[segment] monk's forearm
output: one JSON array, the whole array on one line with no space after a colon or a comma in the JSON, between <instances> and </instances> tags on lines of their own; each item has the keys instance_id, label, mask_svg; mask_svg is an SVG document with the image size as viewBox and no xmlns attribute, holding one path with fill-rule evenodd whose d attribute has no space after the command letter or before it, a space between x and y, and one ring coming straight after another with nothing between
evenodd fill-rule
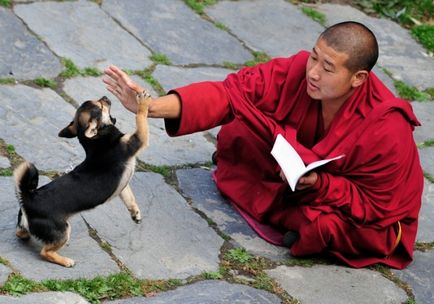
<instances>
[{"instance_id":1,"label":"monk's forearm","mask_svg":"<svg viewBox=\"0 0 434 304\"><path fill-rule=\"evenodd\" d=\"M153 99L150 104L149 109L148 117L157 118L175 119L180 118L181 112L181 102L179 96L176 94L169 94L164 96Z\"/></svg>"}]
</instances>

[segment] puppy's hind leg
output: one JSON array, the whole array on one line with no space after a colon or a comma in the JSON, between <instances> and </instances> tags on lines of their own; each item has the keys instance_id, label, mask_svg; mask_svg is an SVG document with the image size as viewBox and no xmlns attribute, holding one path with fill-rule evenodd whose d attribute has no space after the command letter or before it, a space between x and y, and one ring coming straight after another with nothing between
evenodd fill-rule
<instances>
[{"instance_id":1,"label":"puppy's hind leg","mask_svg":"<svg viewBox=\"0 0 434 304\"><path fill-rule=\"evenodd\" d=\"M75 265L75 261L69 258L60 255L56 252L59 250L66 244L69 239L71 229L69 223L64 238L57 242L49 244L46 244L42 249L40 253L41 256L48 261L66 267L72 267Z\"/></svg>"},{"instance_id":2,"label":"puppy's hind leg","mask_svg":"<svg viewBox=\"0 0 434 304\"><path fill-rule=\"evenodd\" d=\"M16 229L16 236L21 239L24 240L28 240L30 237L29 231L27 218L25 212L24 213L20 207L18 215L18 219Z\"/></svg>"},{"instance_id":3,"label":"puppy's hind leg","mask_svg":"<svg viewBox=\"0 0 434 304\"><path fill-rule=\"evenodd\" d=\"M127 186L121 191L120 196L120 197L126 206L130 213L131 217L136 223L140 223L142 219L140 210L136 202L135 196L134 195L129 184L127 184Z\"/></svg>"}]
</instances>

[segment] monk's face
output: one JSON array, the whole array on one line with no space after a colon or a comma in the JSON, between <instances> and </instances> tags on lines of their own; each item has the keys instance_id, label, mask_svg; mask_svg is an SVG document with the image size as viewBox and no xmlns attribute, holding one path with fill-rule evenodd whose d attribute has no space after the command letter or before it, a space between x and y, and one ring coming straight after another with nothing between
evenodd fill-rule
<instances>
[{"instance_id":1,"label":"monk's face","mask_svg":"<svg viewBox=\"0 0 434 304\"><path fill-rule=\"evenodd\" d=\"M307 91L308 95L314 99L320 100L324 102L331 102L341 104L350 96L353 90L353 74L345 67L345 63L349 56L345 53L336 51L332 48L328 46L324 40L319 39L313 49L306 66Z\"/></svg>"}]
</instances>

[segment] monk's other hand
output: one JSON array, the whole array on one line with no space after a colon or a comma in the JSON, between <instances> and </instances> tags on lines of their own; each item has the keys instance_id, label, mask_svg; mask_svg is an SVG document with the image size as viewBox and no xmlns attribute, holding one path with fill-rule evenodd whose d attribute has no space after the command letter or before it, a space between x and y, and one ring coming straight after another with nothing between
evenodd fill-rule
<instances>
[{"instance_id":1,"label":"monk's other hand","mask_svg":"<svg viewBox=\"0 0 434 304\"><path fill-rule=\"evenodd\" d=\"M279 175L284 182L287 182L287 180L285 175L283 171L284 170L280 170Z\"/></svg>"},{"instance_id":2,"label":"monk's other hand","mask_svg":"<svg viewBox=\"0 0 434 304\"><path fill-rule=\"evenodd\" d=\"M312 171L306 175L302 176L299 180L296 186L296 190L303 190L312 187L316 182L318 178L318 174L316 172Z\"/></svg>"}]
</instances>

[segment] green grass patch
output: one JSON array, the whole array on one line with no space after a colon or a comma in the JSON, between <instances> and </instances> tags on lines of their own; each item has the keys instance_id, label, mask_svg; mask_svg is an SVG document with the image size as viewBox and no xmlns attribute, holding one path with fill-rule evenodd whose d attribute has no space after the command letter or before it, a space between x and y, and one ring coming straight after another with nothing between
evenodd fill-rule
<instances>
[{"instance_id":1,"label":"green grass patch","mask_svg":"<svg viewBox=\"0 0 434 304\"><path fill-rule=\"evenodd\" d=\"M193 10L200 15L203 15L205 7L208 6L215 4L218 1L214 0L184 0L184 1L186 4L188 6Z\"/></svg>"},{"instance_id":2,"label":"green grass patch","mask_svg":"<svg viewBox=\"0 0 434 304\"><path fill-rule=\"evenodd\" d=\"M29 280L17 274L13 274L5 283L0 289L0 293L6 293L13 296L20 296L31 292L46 291L42 284Z\"/></svg>"},{"instance_id":3,"label":"green grass patch","mask_svg":"<svg viewBox=\"0 0 434 304\"><path fill-rule=\"evenodd\" d=\"M178 279L169 279L168 281L164 281L160 280L157 281L145 280L141 282L142 291L145 296L149 296L148 295L152 296L156 293L165 291L170 290L183 285L182 281Z\"/></svg>"},{"instance_id":4,"label":"green grass patch","mask_svg":"<svg viewBox=\"0 0 434 304\"><path fill-rule=\"evenodd\" d=\"M157 64L170 65L171 63L169 58L164 54L158 53L154 53L156 54L152 54L150 58L153 62Z\"/></svg>"},{"instance_id":5,"label":"green grass patch","mask_svg":"<svg viewBox=\"0 0 434 304\"><path fill-rule=\"evenodd\" d=\"M302 258L294 258L287 260L285 263L286 266L293 266L308 267L312 267L317 264L318 264L318 261L316 259Z\"/></svg>"},{"instance_id":6,"label":"green grass patch","mask_svg":"<svg viewBox=\"0 0 434 304\"><path fill-rule=\"evenodd\" d=\"M166 165L160 166L158 166L147 164L143 162L138 162L137 165L137 169L140 170L152 172L160 174L164 177L170 177L172 174L172 169L171 167Z\"/></svg>"},{"instance_id":7,"label":"green grass patch","mask_svg":"<svg viewBox=\"0 0 434 304\"><path fill-rule=\"evenodd\" d=\"M9 266L10 265L9 261L8 261L5 259L1 257L0 258L0 264L2 264L6 266Z\"/></svg>"},{"instance_id":8,"label":"green grass patch","mask_svg":"<svg viewBox=\"0 0 434 304\"><path fill-rule=\"evenodd\" d=\"M111 275L105 278L103 277L97 277L93 279L63 280L47 280L40 283L49 290L62 292L69 291L77 293L81 295L92 303L100 303L100 300L105 299L112 299L126 297L137 296L142 295L142 289L141 282L127 273L123 272L117 274Z\"/></svg>"},{"instance_id":9,"label":"green grass patch","mask_svg":"<svg viewBox=\"0 0 434 304\"><path fill-rule=\"evenodd\" d=\"M82 70L80 70L80 75L84 76L88 76L97 77L103 75L103 73L96 68L91 67L87 67Z\"/></svg>"},{"instance_id":10,"label":"green grass patch","mask_svg":"<svg viewBox=\"0 0 434 304\"><path fill-rule=\"evenodd\" d=\"M16 153L15 148L14 146L10 144L6 144L3 139L0 138L0 155L2 155L8 158L12 166L13 167L17 165L19 163L23 161L23 159ZM8 171L6 170L7 171L3 171L4 175L8 175Z\"/></svg>"},{"instance_id":11,"label":"green grass patch","mask_svg":"<svg viewBox=\"0 0 434 304\"><path fill-rule=\"evenodd\" d=\"M53 89L55 89L57 87L57 83L53 80L47 79L40 77L41 78L36 78L34 81L34 83L40 87L47 87Z\"/></svg>"},{"instance_id":12,"label":"green grass patch","mask_svg":"<svg viewBox=\"0 0 434 304\"><path fill-rule=\"evenodd\" d=\"M223 64L224 68L230 69L233 70L237 70L241 67L239 66L241 65L233 63L229 62L224 62Z\"/></svg>"},{"instance_id":13,"label":"green grass patch","mask_svg":"<svg viewBox=\"0 0 434 304\"><path fill-rule=\"evenodd\" d=\"M431 52L434 52L434 25L421 25L417 26L414 26L411 30L411 32L412 36L416 38L425 48Z\"/></svg>"},{"instance_id":14,"label":"green grass patch","mask_svg":"<svg viewBox=\"0 0 434 304\"><path fill-rule=\"evenodd\" d=\"M0 6L8 8L12 7L12 0L0 0Z\"/></svg>"},{"instance_id":15,"label":"green grass patch","mask_svg":"<svg viewBox=\"0 0 434 304\"><path fill-rule=\"evenodd\" d=\"M425 172L424 175L425 178L432 183L434 183L434 177L430 175L431 174Z\"/></svg>"},{"instance_id":16,"label":"green grass patch","mask_svg":"<svg viewBox=\"0 0 434 304\"><path fill-rule=\"evenodd\" d=\"M136 74L142 78L148 83L152 86L152 87L160 96L165 95L166 92L165 91L159 82L152 76L153 68L149 68L151 69L146 69L141 71L137 71L135 74Z\"/></svg>"},{"instance_id":17,"label":"green grass patch","mask_svg":"<svg viewBox=\"0 0 434 304\"><path fill-rule=\"evenodd\" d=\"M219 280L223 279L223 274L220 272L206 272L202 273L201 277L206 280Z\"/></svg>"},{"instance_id":18,"label":"green grass patch","mask_svg":"<svg viewBox=\"0 0 434 304\"><path fill-rule=\"evenodd\" d=\"M424 252L430 250L434 249L434 242L427 243L423 242L416 242L414 249L417 250Z\"/></svg>"},{"instance_id":19,"label":"green grass patch","mask_svg":"<svg viewBox=\"0 0 434 304\"><path fill-rule=\"evenodd\" d=\"M227 27L227 26L220 22L214 22L214 25L218 28L224 31L228 32L229 30Z\"/></svg>"},{"instance_id":20,"label":"green grass patch","mask_svg":"<svg viewBox=\"0 0 434 304\"><path fill-rule=\"evenodd\" d=\"M13 78L1 78L0 81L0 85L7 85L16 84L16 80Z\"/></svg>"},{"instance_id":21,"label":"green grass patch","mask_svg":"<svg viewBox=\"0 0 434 304\"><path fill-rule=\"evenodd\" d=\"M430 95L431 99L434 100L434 87L431 87L426 89L423 91Z\"/></svg>"},{"instance_id":22,"label":"green grass patch","mask_svg":"<svg viewBox=\"0 0 434 304\"><path fill-rule=\"evenodd\" d=\"M0 176L12 176L13 174L13 170L10 168L0 168ZM1 264L1 259L0 262Z\"/></svg>"},{"instance_id":23,"label":"green grass patch","mask_svg":"<svg viewBox=\"0 0 434 304\"><path fill-rule=\"evenodd\" d=\"M251 67L261 63L269 62L267 61L271 60L271 57L269 55L264 52L255 52L257 51L253 52L254 59L246 62L244 65L246 66L250 66Z\"/></svg>"},{"instance_id":24,"label":"green grass patch","mask_svg":"<svg viewBox=\"0 0 434 304\"><path fill-rule=\"evenodd\" d=\"M421 22L428 22L434 14L434 3L430 0L416 0L418 1L410 0L358 0L353 1L366 12L373 13L389 18L406 26L411 26L414 22L415 19Z\"/></svg>"},{"instance_id":25,"label":"green grass patch","mask_svg":"<svg viewBox=\"0 0 434 304\"><path fill-rule=\"evenodd\" d=\"M325 24L327 20L325 14L322 13L312 8L308 7L302 7L301 9L303 13L309 17L313 20L317 22L323 26L325 26Z\"/></svg>"},{"instance_id":26,"label":"green grass patch","mask_svg":"<svg viewBox=\"0 0 434 304\"><path fill-rule=\"evenodd\" d=\"M74 64L72 60L65 58L62 59L62 64L63 64L65 68L63 72L59 76L69 79L67 78L71 78L80 75L80 71L78 67Z\"/></svg>"},{"instance_id":27,"label":"green grass patch","mask_svg":"<svg viewBox=\"0 0 434 304\"><path fill-rule=\"evenodd\" d=\"M6 150L9 155L17 154L16 153L16 151L14 146L10 144L9 144L7 145L6 146Z\"/></svg>"},{"instance_id":28,"label":"green grass patch","mask_svg":"<svg viewBox=\"0 0 434 304\"><path fill-rule=\"evenodd\" d=\"M67 58L63 58L62 61L63 66L64 64L64 71L59 75L62 77L66 79L72 78L78 76L90 76L94 77L101 76L103 73L97 69L92 67L87 67L83 69L81 69L75 65L73 61Z\"/></svg>"},{"instance_id":29,"label":"green grass patch","mask_svg":"<svg viewBox=\"0 0 434 304\"><path fill-rule=\"evenodd\" d=\"M417 146L420 148L433 147L434 145L434 139L430 139L428 140L427 140L421 144Z\"/></svg>"},{"instance_id":30,"label":"green grass patch","mask_svg":"<svg viewBox=\"0 0 434 304\"><path fill-rule=\"evenodd\" d=\"M273 279L268 276L265 272L260 272L256 277L256 279L253 285L255 288L260 289L272 291L274 289L274 285L275 283Z\"/></svg>"},{"instance_id":31,"label":"green grass patch","mask_svg":"<svg viewBox=\"0 0 434 304\"><path fill-rule=\"evenodd\" d=\"M416 87L408 85L402 81L400 80L394 80L394 85L397 91L399 96L404 99L412 101L428 101L432 98L431 97L429 93L423 91L419 91Z\"/></svg>"},{"instance_id":32,"label":"green grass patch","mask_svg":"<svg viewBox=\"0 0 434 304\"><path fill-rule=\"evenodd\" d=\"M412 34L428 51L433 52L434 50L434 27L433 23L434 9L434 2L431 0L420 0L416 1L412 0L358 0L353 2L356 5L368 14L376 14L393 20L403 26L410 29Z\"/></svg>"},{"instance_id":33,"label":"green grass patch","mask_svg":"<svg viewBox=\"0 0 434 304\"><path fill-rule=\"evenodd\" d=\"M17 154L14 146L10 144L8 144L5 146L5 150L12 165L14 165L24 160ZM1 145L5 142L0 141L0 146L3 146Z\"/></svg>"},{"instance_id":34,"label":"green grass patch","mask_svg":"<svg viewBox=\"0 0 434 304\"><path fill-rule=\"evenodd\" d=\"M237 248L231 249L227 252L226 252L225 256L229 261L234 262L240 264L244 264L248 262L252 259L253 259L253 256L244 249L245 248Z\"/></svg>"},{"instance_id":35,"label":"green grass patch","mask_svg":"<svg viewBox=\"0 0 434 304\"><path fill-rule=\"evenodd\" d=\"M46 280L39 282L29 280L17 274L12 274L2 287L0 287L0 294L8 294L14 296L21 296L28 293L52 291L63 292L71 292L79 294L85 298L91 303L99 303L103 300L107 300L154 294L158 292L169 290L182 285L181 280L171 280L165 281L159 280L155 281L147 280L138 280L126 272L122 272L105 277L98 276L92 279L62 280Z\"/></svg>"}]
</instances>

